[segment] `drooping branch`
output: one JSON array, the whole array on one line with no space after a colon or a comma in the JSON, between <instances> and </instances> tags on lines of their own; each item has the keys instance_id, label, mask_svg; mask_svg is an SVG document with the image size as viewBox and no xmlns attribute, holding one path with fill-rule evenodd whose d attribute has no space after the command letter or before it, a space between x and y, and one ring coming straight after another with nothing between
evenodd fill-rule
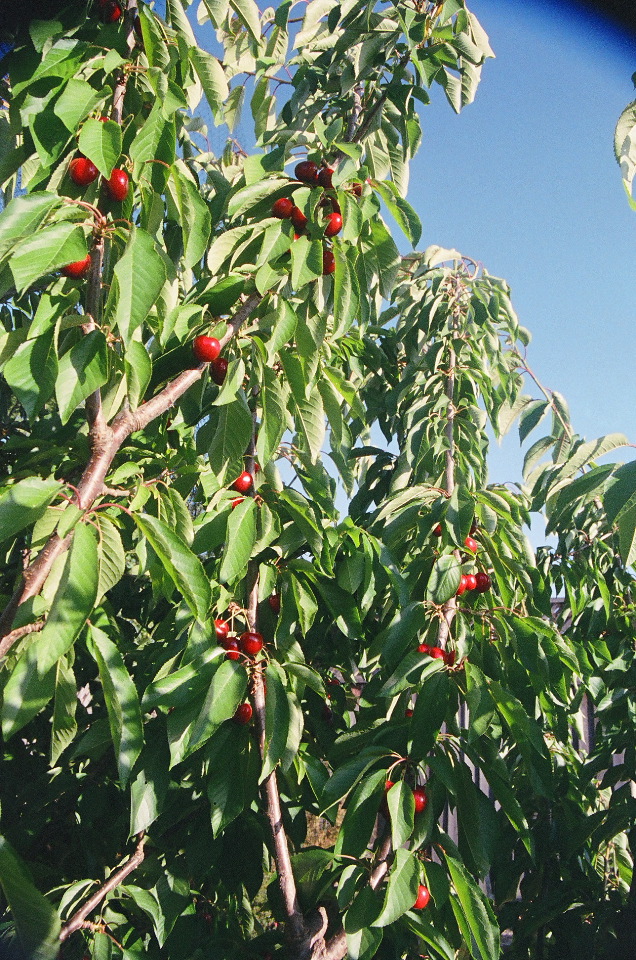
<instances>
[{"instance_id":1,"label":"drooping branch","mask_svg":"<svg viewBox=\"0 0 636 960\"><path fill-rule=\"evenodd\" d=\"M94 911L109 893L118 887L143 861L145 857L145 838L142 834L134 853L119 869L115 871L105 883L101 885L98 889L61 929L59 939L63 942L75 932L82 928L88 915Z\"/></svg>"}]
</instances>

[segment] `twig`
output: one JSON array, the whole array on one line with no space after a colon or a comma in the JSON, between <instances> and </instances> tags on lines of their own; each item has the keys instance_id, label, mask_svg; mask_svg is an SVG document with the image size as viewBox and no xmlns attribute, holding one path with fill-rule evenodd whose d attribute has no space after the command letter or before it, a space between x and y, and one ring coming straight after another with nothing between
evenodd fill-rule
<instances>
[{"instance_id":1,"label":"twig","mask_svg":"<svg viewBox=\"0 0 636 960\"><path fill-rule=\"evenodd\" d=\"M38 621L15 629L4 637L0 646L0 655L2 655L1 645L7 643L9 647L28 634L41 631L44 626L45 621Z\"/></svg>"},{"instance_id":2,"label":"twig","mask_svg":"<svg viewBox=\"0 0 636 960\"><path fill-rule=\"evenodd\" d=\"M87 917L102 901L111 891L121 884L123 880L143 862L145 855L144 847L145 837L142 833L134 854L117 870L110 877L73 916L67 923L63 925L59 937L60 941L64 941L83 926Z\"/></svg>"}]
</instances>

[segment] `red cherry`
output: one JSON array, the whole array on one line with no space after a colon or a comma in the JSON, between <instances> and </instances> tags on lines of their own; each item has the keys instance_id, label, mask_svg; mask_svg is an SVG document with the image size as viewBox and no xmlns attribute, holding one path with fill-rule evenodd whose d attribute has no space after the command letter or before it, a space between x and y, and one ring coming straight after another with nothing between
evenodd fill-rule
<instances>
[{"instance_id":1,"label":"red cherry","mask_svg":"<svg viewBox=\"0 0 636 960\"><path fill-rule=\"evenodd\" d=\"M327 218L327 225L324 233L326 237L332 237L339 233L342 228L343 223L341 214L333 211Z\"/></svg>"},{"instance_id":2,"label":"red cherry","mask_svg":"<svg viewBox=\"0 0 636 960\"><path fill-rule=\"evenodd\" d=\"M296 231L301 232L304 230L308 222L308 219L302 211L297 206L293 206L290 216L293 225Z\"/></svg>"},{"instance_id":3,"label":"red cherry","mask_svg":"<svg viewBox=\"0 0 636 960\"><path fill-rule=\"evenodd\" d=\"M122 15L122 9L117 0L108 0L108 2L100 4L102 9L102 18L105 23L113 23L118 21Z\"/></svg>"},{"instance_id":4,"label":"red cherry","mask_svg":"<svg viewBox=\"0 0 636 960\"><path fill-rule=\"evenodd\" d=\"M224 383L226 377L228 366L228 360L223 357L218 357L211 362L210 371L210 375L213 382L220 386Z\"/></svg>"},{"instance_id":5,"label":"red cherry","mask_svg":"<svg viewBox=\"0 0 636 960\"><path fill-rule=\"evenodd\" d=\"M445 663L447 666L454 667L456 660L456 651L452 650L445 653Z\"/></svg>"},{"instance_id":6,"label":"red cherry","mask_svg":"<svg viewBox=\"0 0 636 960\"><path fill-rule=\"evenodd\" d=\"M455 595L459 596L463 594L468 588L467 583L467 575L461 575L460 582Z\"/></svg>"},{"instance_id":7,"label":"red cherry","mask_svg":"<svg viewBox=\"0 0 636 960\"><path fill-rule=\"evenodd\" d=\"M335 258L333 252L330 250L323 250L323 275L328 275L332 274L335 270Z\"/></svg>"},{"instance_id":8,"label":"red cherry","mask_svg":"<svg viewBox=\"0 0 636 960\"><path fill-rule=\"evenodd\" d=\"M79 186L86 186L93 182L98 177L99 173L98 169L88 158L81 156L72 160L69 166L69 174L74 183Z\"/></svg>"},{"instance_id":9,"label":"red cherry","mask_svg":"<svg viewBox=\"0 0 636 960\"><path fill-rule=\"evenodd\" d=\"M476 581L476 585L475 589L480 593L485 593L491 589L491 577L486 573L480 570L475 576Z\"/></svg>"},{"instance_id":10,"label":"red cherry","mask_svg":"<svg viewBox=\"0 0 636 960\"><path fill-rule=\"evenodd\" d=\"M245 498L241 497L240 498L236 498L231 501L231 505L232 509L235 509L239 504L243 502Z\"/></svg>"},{"instance_id":11,"label":"red cherry","mask_svg":"<svg viewBox=\"0 0 636 960\"><path fill-rule=\"evenodd\" d=\"M438 537L442 537L442 526L439 522L433 529L433 534Z\"/></svg>"},{"instance_id":12,"label":"red cherry","mask_svg":"<svg viewBox=\"0 0 636 960\"><path fill-rule=\"evenodd\" d=\"M296 179L306 183L314 185L315 184L318 171L318 167L315 162L306 160L297 164L294 171Z\"/></svg>"},{"instance_id":13,"label":"red cherry","mask_svg":"<svg viewBox=\"0 0 636 960\"><path fill-rule=\"evenodd\" d=\"M214 624L215 626L216 636L219 641L221 641L227 637L229 633L229 624L225 621L221 619L215 619Z\"/></svg>"},{"instance_id":14,"label":"red cherry","mask_svg":"<svg viewBox=\"0 0 636 960\"><path fill-rule=\"evenodd\" d=\"M281 607L281 599L279 593L272 593L268 599L268 603L270 607L274 614L279 614Z\"/></svg>"},{"instance_id":15,"label":"red cherry","mask_svg":"<svg viewBox=\"0 0 636 960\"><path fill-rule=\"evenodd\" d=\"M195 338L193 342L193 352L196 360L200 363L207 363L216 360L220 352L221 348L220 342L216 338L202 335Z\"/></svg>"},{"instance_id":16,"label":"red cherry","mask_svg":"<svg viewBox=\"0 0 636 960\"><path fill-rule=\"evenodd\" d=\"M464 541L464 545L466 549L474 553L478 552L478 544L472 537L468 536Z\"/></svg>"},{"instance_id":17,"label":"red cherry","mask_svg":"<svg viewBox=\"0 0 636 960\"><path fill-rule=\"evenodd\" d=\"M89 253L84 260L78 261L67 265L61 269L61 272L64 276L76 279L84 277L89 271L91 264L91 257Z\"/></svg>"},{"instance_id":18,"label":"red cherry","mask_svg":"<svg viewBox=\"0 0 636 960\"><path fill-rule=\"evenodd\" d=\"M430 654L431 647L428 644L424 643L420 643L418 646L418 652L426 654Z\"/></svg>"},{"instance_id":19,"label":"red cherry","mask_svg":"<svg viewBox=\"0 0 636 960\"><path fill-rule=\"evenodd\" d=\"M239 640L239 645L242 651L250 656L254 656L262 650L264 643L263 637L260 633L253 631L247 631L240 635Z\"/></svg>"},{"instance_id":20,"label":"red cherry","mask_svg":"<svg viewBox=\"0 0 636 960\"><path fill-rule=\"evenodd\" d=\"M424 811L428 802L428 797L423 787L417 787L413 790L413 794L415 806L415 813L418 814Z\"/></svg>"},{"instance_id":21,"label":"red cherry","mask_svg":"<svg viewBox=\"0 0 636 960\"><path fill-rule=\"evenodd\" d=\"M394 782L389 780L385 780L384 790L385 794L389 792L390 789L394 786Z\"/></svg>"},{"instance_id":22,"label":"red cherry","mask_svg":"<svg viewBox=\"0 0 636 960\"><path fill-rule=\"evenodd\" d=\"M432 658L444 660L445 658L445 654L443 649L437 646L429 647L429 654Z\"/></svg>"},{"instance_id":23,"label":"red cherry","mask_svg":"<svg viewBox=\"0 0 636 960\"><path fill-rule=\"evenodd\" d=\"M226 655L226 659L235 660L239 660L239 643L235 637L229 637L221 641L221 646L227 651Z\"/></svg>"},{"instance_id":24,"label":"red cherry","mask_svg":"<svg viewBox=\"0 0 636 960\"><path fill-rule=\"evenodd\" d=\"M253 477L248 471L244 471L239 476L232 484L232 488L238 492L245 493L252 487L253 481Z\"/></svg>"},{"instance_id":25,"label":"red cherry","mask_svg":"<svg viewBox=\"0 0 636 960\"><path fill-rule=\"evenodd\" d=\"M466 577L466 590L472 590L476 589L477 584L477 580L475 574L467 574Z\"/></svg>"},{"instance_id":26,"label":"red cherry","mask_svg":"<svg viewBox=\"0 0 636 960\"><path fill-rule=\"evenodd\" d=\"M128 194L129 180L128 175L125 170L115 168L112 172L110 178L105 182L107 191L110 197L113 201L120 202L124 200Z\"/></svg>"},{"instance_id":27,"label":"red cherry","mask_svg":"<svg viewBox=\"0 0 636 960\"><path fill-rule=\"evenodd\" d=\"M407 708L405 711L405 716L406 718L410 718L412 717L414 712L412 708Z\"/></svg>"},{"instance_id":28,"label":"red cherry","mask_svg":"<svg viewBox=\"0 0 636 960\"><path fill-rule=\"evenodd\" d=\"M252 717L253 712L251 704L246 702L240 705L236 711L233 718L236 723L240 725L245 725L249 723Z\"/></svg>"},{"instance_id":29,"label":"red cherry","mask_svg":"<svg viewBox=\"0 0 636 960\"><path fill-rule=\"evenodd\" d=\"M317 183L324 188L332 188L332 177L335 171L333 167L323 167L318 171L316 179Z\"/></svg>"},{"instance_id":30,"label":"red cherry","mask_svg":"<svg viewBox=\"0 0 636 960\"><path fill-rule=\"evenodd\" d=\"M428 905L430 898L430 893L427 887L421 884L420 884L418 888L418 893L417 898L414 904L412 909L418 909L416 910L424 909Z\"/></svg>"},{"instance_id":31,"label":"red cherry","mask_svg":"<svg viewBox=\"0 0 636 960\"><path fill-rule=\"evenodd\" d=\"M285 197L275 201L272 207L272 215L280 219L286 219L290 218L294 205L293 201L289 198Z\"/></svg>"},{"instance_id":32,"label":"red cherry","mask_svg":"<svg viewBox=\"0 0 636 960\"><path fill-rule=\"evenodd\" d=\"M362 183L354 183L351 188L351 192L358 198L362 196L363 188Z\"/></svg>"}]
</instances>

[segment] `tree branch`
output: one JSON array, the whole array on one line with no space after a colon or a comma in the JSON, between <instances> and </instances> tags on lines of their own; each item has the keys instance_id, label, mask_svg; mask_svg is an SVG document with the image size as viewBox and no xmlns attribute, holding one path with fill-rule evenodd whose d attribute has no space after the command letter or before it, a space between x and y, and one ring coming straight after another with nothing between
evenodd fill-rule
<instances>
[{"instance_id":1,"label":"tree branch","mask_svg":"<svg viewBox=\"0 0 636 960\"><path fill-rule=\"evenodd\" d=\"M454 405L456 356L454 348L451 346L449 350L448 375L446 380L445 391L448 401L448 410L446 426L446 433L447 443L445 469L445 485L447 496L451 496L455 487L455 449L454 422L456 410ZM449 638L452 623L456 613L457 601L454 595L442 607L442 616L438 631L438 646L444 648ZM455 554L459 559L459 552Z\"/></svg>"},{"instance_id":2,"label":"tree branch","mask_svg":"<svg viewBox=\"0 0 636 960\"><path fill-rule=\"evenodd\" d=\"M134 854L117 870L111 876L89 899L73 916L67 923L63 925L59 937L60 941L64 941L83 926L87 916L98 906L109 893L122 883L125 878L137 868L143 861L145 857L144 845L146 839L142 834Z\"/></svg>"}]
</instances>

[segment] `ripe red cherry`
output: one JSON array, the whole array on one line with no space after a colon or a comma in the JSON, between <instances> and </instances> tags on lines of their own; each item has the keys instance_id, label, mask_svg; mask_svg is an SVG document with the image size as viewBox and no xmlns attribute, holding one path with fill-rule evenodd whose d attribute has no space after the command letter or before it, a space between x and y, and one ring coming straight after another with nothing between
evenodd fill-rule
<instances>
[{"instance_id":1,"label":"ripe red cherry","mask_svg":"<svg viewBox=\"0 0 636 960\"><path fill-rule=\"evenodd\" d=\"M108 0L108 2L101 4L103 21L106 23L113 23L118 21L122 15L122 9L117 0Z\"/></svg>"},{"instance_id":2,"label":"ripe red cherry","mask_svg":"<svg viewBox=\"0 0 636 960\"><path fill-rule=\"evenodd\" d=\"M238 660L240 654L238 640L234 637L229 637L221 640L221 646L227 651L226 655L226 659L233 660Z\"/></svg>"},{"instance_id":3,"label":"ripe red cherry","mask_svg":"<svg viewBox=\"0 0 636 960\"><path fill-rule=\"evenodd\" d=\"M477 580L475 574L467 574L466 577L466 590L472 590L476 589L477 584Z\"/></svg>"},{"instance_id":4,"label":"ripe red cherry","mask_svg":"<svg viewBox=\"0 0 636 960\"><path fill-rule=\"evenodd\" d=\"M264 642L263 637L260 633L253 631L247 631L240 635L239 640L239 645L242 651L250 656L254 656L262 650Z\"/></svg>"},{"instance_id":5,"label":"ripe red cherry","mask_svg":"<svg viewBox=\"0 0 636 960\"><path fill-rule=\"evenodd\" d=\"M420 643L417 648L419 653L430 654L431 647L428 644L424 643Z\"/></svg>"},{"instance_id":6,"label":"ripe red cherry","mask_svg":"<svg viewBox=\"0 0 636 960\"><path fill-rule=\"evenodd\" d=\"M244 471L239 476L232 484L232 488L238 492L245 493L252 487L253 481L252 475L248 471Z\"/></svg>"},{"instance_id":7,"label":"ripe red cherry","mask_svg":"<svg viewBox=\"0 0 636 960\"><path fill-rule=\"evenodd\" d=\"M455 595L459 596L463 594L468 588L467 583L467 575L461 575L460 582Z\"/></svg>"},{"instance_id":8,"label":"ripe red cherry","mask_svg":"<svg viewBox=\"0 0 636 960\"><path fill-rule=\"evenodd\" d=\"M285 197L275 201L272 207L272 216L282 219L286 219L290 218L294 205L293 201L289 198Z\"/></svg>"},{"instance_id":9,"label":"ripe red cherry","mask_svg":"<svg viewBox=\"0 0 636 960\"><path fill-rule=\"evenodd\" d=\"M220 386L224 383L226 377L228 366L228 360L223 357L218 357L212 361L210 368L210 375L213 382Z\"/></svg>"},{"instance_id":10,"label":"ripe red cherry","mask_svg":"<svg viewBox=\"0 0 636 960\"><path fill-rule=\"evenodd\" d=\"M433 646L429 648L429 654L432 658L444 660L445 658L445 654L443 649L437 646Z\"/></svg>"},{"instance_id":11,"label":"ripe red cherry","mask_svg":"<svg viewBox=\"0 0 636 960\"><path fill-rule=\"evenodd\" d=\"M236 498L231 501L231 505L232 509L235 509L239 504L243 502L245 498L241 497L240 498Z\"/></svg>"},{"instance_id":12,"label":"ripe red cherry","mask_svg":"<svg viewBox=\"0 0 636 960\"><path fill-rule=\"evenodd\" d=\"M358 198L362 196L363 188L362 183L354 183L351 188L351 192Z\"/></svg>"},{"instance_id":13,"label":"ripe red cherry","mask_svg":"<svg viewBox=\"0 0 636 960\"><path fill-rule=\"evenodd\" d=\"M67 265L61 269L61 272L64 276L76 279L84 277L89 271L91 264L91 257L89 253L84 260L78 261Z\"/></svg>"},{"instance_id":14,"label":"ripe red cherry","mask_svg":"<svg viewBox=\"0 0 636 960\"><path fill-rule=\"evenodd\" d=\"M115 168L112 172L110 178L105 182L107 191L110 197L113 201L120 202L126 198L128 192L129 182L128 174L123 169Z\"/></svg>"},{"instance_id":15,"label":"ripe red cherry","mask_svg":"<svg viewBox=\"0 0 636 960\"><path fill-rule=\"evenodd\" d=\"M394 782L389 780L385 780L384 790L385 794L389 792L390 789L394 786Z\"/></svg>"},{"instance_id":16,"label":"ripe red cherry","mask_svg":"<svg viewBox=\"0 0 636 960\"><path fill-rule=\"evenodd\" d=\"M438 537L442 536L442 527L440 523L438 523L433 529L433 534Z\"/></svg>"},{"instance_id":17,"label":"ripe red cherry","mask_svg":"<svg viewBox=\"0 0 636 960\"><path fill-rule=\"evenodd\" d=\"M414 904L412 909L418 909L416 910L424 909L428 905L430 898L430 893L428 889L425 885L420 884L418 888L418 893L417 898Z\"/></svg>"},{"instance_id":18,"label":"ripe red cherry","mask_svg":"<svg viewBox=\"0 0 636 960\"><path fill-rule=\"evenodd\" d=\"M333 211L327 218L327 225L324 232L326 237L332 237L339 233L342 228L343 223L341 214Z\"/></svg>"},{"instance_id":19,"label":"ripe red cherry","mask_svg":"<svg viewBox=\"0 0 636 960\"><path fill-rule=\"evenodd\" d=\"M296 231L301 232L304 230L308 222L308 219L302 211L297 206L293 206L290 216L293 225Z\"/></svg>"},{"instance_id":20,"label":"ripe red cherry","mask_svg":"<svg viewBox=\"0 0 636 960\"><path fill-rule=\"evenodd\" d=\"M310 184L315 184L318 171L318 167L315 162L306 160L301 162L296 165L294 173L296 178L301 181Z\"/></svg>"},{"instance_id":21,"label":"ripe red cherry","mask_svg":"<svg viewBox=\"0 0 636 960\"><path fill-rule=\"evenodd\" d=\"M221 349L220 343L217 338L201 335L203 336L197 336L193 342L193 352L196 360L200 363L205 363L215 361L219 354Z\"/></svg>"},{"instance_id":22,"label":"ripe red cherry","mask_svg":"<svg viewBox=\"0 0 636 960\"><path fill-rule=\"evenodd\" d=\"M240 705L236 711L233 718L236 723L240 725L247 725L251 720L253 712L251 704L246 702Z\"/></svg>"},{"instance_id":23,"label":"ripe red cherry","mask_svg":"<svg viewBox=\"0 0 636 960\"><path fill-rule=\"evenodd\" d=\"M412 717L414 712L412 708L407 708L405 711L405 716L406 718L410 718Z\"/></svg>"},{"instance_id":24,"label":"ripe red cherry","mask_svg":"<svg viewBox=\"0 0 636 960\"><path fill-rule=\"evenodd\" d=\"M416 787L413 791L413 795L415 807L415 813L418 814L424 811L428 802L428 797L423 787Z\"/></svg>"},{"instance_id":25,"label":"ripe red cherry","mask_svg":"<svg viewBox=\"0 0 636 960\"><path fill-rule=\"evenodd\" d=\"M446 651L444 660L446 665L452 667L455 665L456 659L456 650Z\"/></svg>"},{"instance_id":26,"label":"ripe red cherry","mask_svg":"<svg viewBox=\"0 0 636 960\"><path fill-rule=\"evenodd\" d=\"M478 552L478 544L472 537L468 536L464 541L464 545L466 549L474 553Z\"/></svg>"},{"instance_id":27,"label":"ripe red cherry","mask_svg":"<svg viewBox=\"0 0 636 960\"><path fill-rule=\"evenodd\" d=\"M330 250L323 250L323 275L328 275L332 274L335 270L335 258L333 252Z\"/></svg>"},{"instance_id":28,"label":"ripe red cherry","mask_svg":"<svg viewBox=\"0 0 636 960\"><path fill-rule=\"evenodd\" d=\"M318 171L316 179L318 184L324 188L332 188L332 177L335 171L333 167L323 167Z\"/></svg>"},{"instance_id":29,"label":"ripe red cherry","mask_svg":"<svg viewBox=\"0 0 636 960\"><path fill-rule=\"evenodd\" d=\"M225 621L221 619L215 619L214 624L215 626L216 636L219 641L226 639L229 633L229 624Z\"/></svg>"},{"instance_id":30,"label":"ripe red cherry","mask_svg":"<svg viewBox=\"0 0 636 960\"><path fill-rule=\"evenodd\" d=\"M268 603L270 607L274 614L280 613L281 605L281 599L279 593L272 593L268 599Z\"/></svg>"},{"instance_id":31,"label":"ripe red cherry","mask_svg":"<svg viewBox=\"0 0 636 960\"><path fill-rule=\"evenodd\" d=\"M93 182L98 177L99 172L96 166L87 158L82 156L72 160L69 166L69 174L74 183L79 186L86 186Z\"/></svg>"},{"instance_id":32,"label":"ripe red cherry","mask_svg":"<svg viewBox=\"0 0 636 960\"><path fill-rule=\"evenodd\" d=\"M475 576L476 581L476 585L475 589L480 593L485 593L491 589L491 577L486 573L480 570Z\"/></svg>"}]
</instances>

